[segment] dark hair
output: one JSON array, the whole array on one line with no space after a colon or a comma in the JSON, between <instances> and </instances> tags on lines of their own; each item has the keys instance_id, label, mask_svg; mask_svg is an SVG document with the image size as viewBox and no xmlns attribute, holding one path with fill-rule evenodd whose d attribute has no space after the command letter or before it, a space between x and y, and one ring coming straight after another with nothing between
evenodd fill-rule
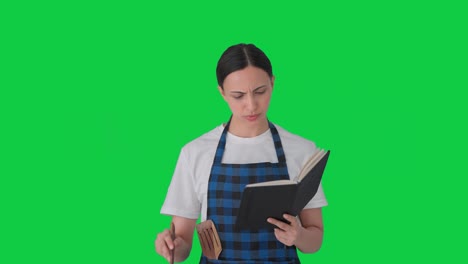
<instances>
[{"instance_id":1,"label":"dark hair","mask_svg":"<svg viewBox=\"0 0 468 264\"><path fill-rule=\"evenodd\" d=\"M253 44L246 44L243 43L231 46L224 51L219 60L217 65L216 72L218 84L223 89L223 83L226 77L231 73L235 71L243 69L250 65L264 70L271 78L273 75L272 71L272 67L270 61L263 51L262 51Z\"/></svg>"}]
</instances>

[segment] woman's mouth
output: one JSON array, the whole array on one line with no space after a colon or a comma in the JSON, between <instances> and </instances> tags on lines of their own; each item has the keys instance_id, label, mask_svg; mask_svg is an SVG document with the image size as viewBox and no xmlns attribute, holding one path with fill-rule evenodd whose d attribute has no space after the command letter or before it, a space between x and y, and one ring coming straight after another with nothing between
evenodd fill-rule
<instances>
[{"instance_id":1,"label":"woman's mouth","mask_svg":"<svg viewBox=\"0 0 468 264\"><path fill-rule=\"evenodd\" d=\"M255 114L257 115L251 115L245 116L245 120L246 118L247 120L252 122L255 121L256 121L260 114Z\"/></svg>"}]
</instances>

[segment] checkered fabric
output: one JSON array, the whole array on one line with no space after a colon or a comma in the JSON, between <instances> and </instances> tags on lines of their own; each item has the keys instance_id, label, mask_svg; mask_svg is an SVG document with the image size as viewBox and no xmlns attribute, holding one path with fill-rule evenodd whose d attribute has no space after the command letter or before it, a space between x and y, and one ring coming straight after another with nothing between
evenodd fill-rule
<instances>
[{"instance_id":1,"label":"checkered fabric","mask_svg":"<svg viewBox=\"0 0 468 264\"><path fill-rule=\"evenodd\" d=\"M227 132L229 128L230 121L224 129L217 148L211 172L208 188L208 202L207 219L211 219L215 223L223 248L218 260L209 260L202 256L199 263L248 263L257 264L300 263L295 246L288 247L277 240L272 229L264 229L253 231L239 231L234 229L236 217L240 203L242 192L245 186L251 183L285 179L289 179L285 156L279 135L277 130L272 123L269 123L279 163L226 164L222 163L222 157L225 149Z\"/></svg>"}]
</instances>

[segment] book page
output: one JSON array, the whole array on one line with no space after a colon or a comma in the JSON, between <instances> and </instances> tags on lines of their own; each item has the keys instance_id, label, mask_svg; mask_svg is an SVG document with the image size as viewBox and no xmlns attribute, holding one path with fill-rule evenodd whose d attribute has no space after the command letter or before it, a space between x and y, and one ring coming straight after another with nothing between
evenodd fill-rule
<instances>
[{"instance_id":1,"label":"book page","mask_svg":"<svg viewBox=\"0 0 468 264\"><path fill-rule=\"evenodd\" d=\"M293 184L297 184L296 182L289 180L274 180L276 181L271 181L255 183L246 185L246 189L248 187L253 187L268 186L285 185Z\"/></svg>"},{"instance_id":2,"label":"book page","mask_svg":"<svg viewBox=\"0 0 468 264\"><path fill-rule=\"evenodd\" d=\"M319 149L306 163L299 174L298 178L297 176L298 181L301 181L306 174L321 160L326 153L323 149Z\"/></svg>"}]
</instances>

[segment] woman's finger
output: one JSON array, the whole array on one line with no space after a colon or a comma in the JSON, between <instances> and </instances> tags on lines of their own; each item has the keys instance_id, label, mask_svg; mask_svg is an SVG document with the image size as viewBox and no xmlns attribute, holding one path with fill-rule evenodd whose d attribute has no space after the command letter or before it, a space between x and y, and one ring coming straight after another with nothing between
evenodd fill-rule
<instances>
[{"instance_id":1,"label":"woman's finger","mask_svg":"<svg viewBox=\"0 0 468 264\"><path fill-rule=\"evenodd\" d=\"M293 216L288 214L284 214L283 217L288 221L289 221L291 226L295 226L297 223L297 218Z\"/></svg>"},{"instance_id":2,"label":"woman's finger","mask_svg":"<svg viewBox=\"0 0 468 264\"><path fill-rule=\"evenodd\" d=\"M277 220L273 218L268 218L267 221L272 224L283 230L288 230L286 229L290 226L289 225L281 221Z\"/></svg>"},{"instance_id":3,"label":"woman's finger","mask_svg":"<svg viewBox=\"0 0 468 264\"><path fill-rule=\"evenodd\" d=\"M164 237L164 241L166 244L169 250L172 250L174 247L174 240L173 242L172 238L170 234Z\"/></svg>"},{"instance_id":4,"label":"woman's finger","mask_svg":"<svg viewBox=\"0 0 468 264\"><path fill-rule=\"evenodd\" d=\"M288 234L288 233L280 229L276 228L275 228L274 232L277 239L282 243L288 246L289 246L293 245L292 240Z\"/></svg>"},{"instance_id":5,"label":"woman's finger","mask_svg":"<svg viewBox=\"0 0 468 264\"><path fill-rule=\"evenodd\" d=\"M156 242L156 250L158 253L169 261L170 260L171 252L171 248L174 248L174 243L172 240L169 230L165 230L159 234L158 235Z\"/></svg>"}]
</instances>

